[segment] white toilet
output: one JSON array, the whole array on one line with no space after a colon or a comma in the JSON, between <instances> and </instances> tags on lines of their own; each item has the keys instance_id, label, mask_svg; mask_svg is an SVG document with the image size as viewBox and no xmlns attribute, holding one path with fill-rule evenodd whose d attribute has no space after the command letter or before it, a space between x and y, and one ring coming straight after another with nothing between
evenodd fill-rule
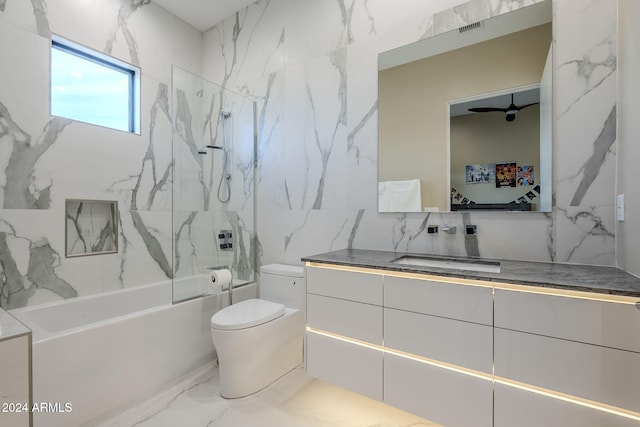
<instances>
[{"instance_id":1,"label":"white toilet","mask_svg":"<svg viewBox=\"0 0 640 427\"><path fill-rule=\"evenodd\" d=\"M211 319L211 335L218 354L220 382L220 394L226 398L238 398L258 392L302 363L303 353L303 339L305 328L305 306L306 286L303 267L278 264L271 264L260 267L260 299L251 299L239 302L223 309L213 315Z\"/></svg>"}]
</instances>

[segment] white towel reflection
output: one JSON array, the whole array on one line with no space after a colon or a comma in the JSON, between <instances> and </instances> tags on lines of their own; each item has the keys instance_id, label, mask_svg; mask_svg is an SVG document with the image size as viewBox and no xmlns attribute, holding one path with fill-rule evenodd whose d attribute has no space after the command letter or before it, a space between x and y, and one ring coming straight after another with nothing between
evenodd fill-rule
<instances>
[{"instance_id":1,"label":"white towel reflection","mask_svg":"<svg viewBox=\"0 0 640 427\"><path fill-rule=\"evenodd\" d=\"M392 181L379 182L378 194L379 212L421 212L422 208L421 193L421 187L419 178L414 180Z\"/></svg>"}]
</instances>

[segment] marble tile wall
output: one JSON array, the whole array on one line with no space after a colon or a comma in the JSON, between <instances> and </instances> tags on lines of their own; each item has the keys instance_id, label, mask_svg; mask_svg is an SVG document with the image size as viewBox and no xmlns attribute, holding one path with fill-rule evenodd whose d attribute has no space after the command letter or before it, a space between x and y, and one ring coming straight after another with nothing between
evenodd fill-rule
<instances>
[{"instance_id":1,"label":"marble tile wall","mask_svg":"<svg viewBox=\"0 0 640 427\"><path fill-rule=\"evenodd\" d=\"M0 50L3 60L0 77L0 296L1 307L10 308L163 280L172 274L171 183L171 64L177 65L240 94L252 96L258 103L258 225L261 262L299 262L300 256L347 247L609 265L615 264L615 229L613 203L616 169L616 2L605 1L554 0L555 87L554 210L551 214L377 214L376 209L377 154L377 53L474 21L531 4L537 0L454 0L385 2L381 0L262 0L227 19L203 35L147 0L82 1L78 0L4 0L0 2ZM58 34L142 67L142 135L133 135L52 117L48 113L48 53L50 33ZM72 259L64 259L64 198L119 200L120 213L119 254ZM478 224L479 236L426 236L425 224ZM248 199L252 181L245 159L238 168L244 179L236 181ZM246 208L231 216L250 221ZM194 269L202 266L189 255L189 263ZM186 208L184 225L189 228L189 214ZM198 245L187 243L185 252Z\"/></svg>"},{"instance_id":2,"label":"marble tile wall","mask_svg":"<svg viewBox=\"0 0 640 427\"><path fill-rule=\"evenodd\" d=\"M532 4L537 0L419 1L388 2L381 0L262 0L229 18L204 34L203 75L231 89L255 97L258 104L258 229L262 263L278 262L299 263L301 256L348 247L532 260L605 265L615 265L615 221L613 208L616 167L616 92L617 88L616 1L553 0L554 25L554 168L553 173L555 208L552 213L377 214L377 54L382 52L474 21ZM478 224L478 236L449 235L427 236L426 224L454 224L460 230L465 223Z\"/></svg>"},{"instance_id":3,"label":"marble tile wall","mask_svg":"<svg viewBox=\"0 0 640 427\"><path fill-rule=\"evenodd\" d=\"M174 238L177 243L174 253L174 269L176 278L206 272L208 268L224 267L232 270L234 278L244 281L253 280L254 264L253 249L254 241L254 181L253 102L251 98L234 93L175 66L173 72L174 100L173 111L175 127L174 142ZM234 247L230 250L221 249L219 235L223 231L231 231ZM207 148L208 145L218 148Z\"/></svg>"},{"instance_id":4,"label":"marble tile wall","mask_svg":"<svg viewBox=\"0 0 640 427\"><path fill-rule=\"evenodd\" d=\"M1 0L0 5L0 53L2 60L0 71L0 306L8 309L81 295L86 295L164 280L172 275L171 118L170 100L171 68L173 64L200 75L202 66L202 34L148 0ZM49 39L53 33L141 67L141 135L136 135L49 116ZM65 199L117 200L119 209L119 250L117 254L65 259L64 238Z\"/></svg>"}]
</instances>

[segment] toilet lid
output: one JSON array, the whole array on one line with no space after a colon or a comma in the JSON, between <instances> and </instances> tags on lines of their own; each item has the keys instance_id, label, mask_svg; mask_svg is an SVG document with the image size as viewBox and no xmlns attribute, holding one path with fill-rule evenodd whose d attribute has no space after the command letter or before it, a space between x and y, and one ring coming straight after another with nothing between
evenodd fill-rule
<instances>
[{"instance_id":1,"label":"toilet lid","mask_svg":"<svg viewBox=\"0 0 640 427\"><path fill-rule=\"evenodd\" d=\"M278 317L282 316L285 312L285 306L282 304L260 299L248 299L227 307L214 314L211 319L211 326L216 329L223 330L234 330L248 328L268 322Z\"/></svg>"}]
</instances>

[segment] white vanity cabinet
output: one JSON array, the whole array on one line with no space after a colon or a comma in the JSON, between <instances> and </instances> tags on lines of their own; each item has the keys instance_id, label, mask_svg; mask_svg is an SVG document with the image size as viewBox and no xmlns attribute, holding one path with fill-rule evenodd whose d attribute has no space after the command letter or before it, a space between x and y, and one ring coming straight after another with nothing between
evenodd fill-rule
<instances>
[{"instance_id":1,"label":"white vanity cabinet","mask_svg":"<svg viewBox=\"0 0 640 427\"><path fill-rule=\"evenodd\" d=\"M445 426L488 427L492 426L492 412L493 386L491 381L493 360L492 335L492 287L470 286L434 280L425 280L384 275L384 346L391 352L384 355L384 402L411 412Z\"/></svg>"},{"instance_id":2,"label":"white vanity cabinet","mask_svg":"<svg viewBox=\"0 0 640 427\"><path fill-rule=\"evenodd\" d=\"M336 384L424 417L449 427L490 427L492 422L492 287L471 286L417 278L394 277L392 272L367 270L349 271L307 265L307 372L314 377Z\"/></svg>"},{"instance_id":3,"label":"white vanity cabinet","mask_svg":"<svg viewBox=\"0 0 640 427\"><path fill-rule=\"evenodd\" d=\"M599 407L607 405L620 412L629 411L640 413L640 311L633 303L589 299L581 296L551 295L502 289L495 289L495 374L497 378L522 383L567 396L572 400L584 401L585 405L564 402L532 393L525 393L513 387L496 386L495 401L496 427L519 425L572 426L588 427L640 425L639 422L593 410L586 405L593 403ZM551 414L556 414L555 423L549 421ZM522 419L526 419L528 424L522 424Z\"/></svg>"},{"instance_id":4,"label":"white vanity cabinet","mask_svg":"<svg viewBox=\"0 0 640 427\"><path fill-rule=\"evenodd\" d=\"M492 286L471 285L458 283L453 280L447 281L430 278L415 278L397 277L386 275L384 281L384 306L408 311L492 326L493 322L493 315Z\"/></svg>"},{"instance_id":5,"label":"white vanity cabinet","mask_svg":"<svg viewBox=\"0 0 640 427\"><path fill-rule=\"evenodd\" d=\"M559 399L496 383L494 387L494 427L501 427L631 427L638 427L638 421L588 407L566 402Z\"/></svg>"},{"instance_id":6,"label":"white vanity cabinet","mask_svg":"<svg viewBox=\"0 0 640 427\"><path fill-rule=\"evenodd\" d=\"M382 302L382 276L377 274L360 273L307 266L307 326L319 332L307 334L306 370L312 376L379 400L383 399L382 373L383 369L383 353L377 349L355 343L367 343L382 346L383 313Z\"/></svg>"},{"instance_id":7,"label":"white vanity cabinet","mask_svg":"<svg viewBox=\"0 0 640 427\"><path fill-rule=\"evenodd\" d=\"M559 289L368 268L348 267L312 263L307 265L308 307L307 370L311 375L377 399L447 427L640 427L640 298Z\"/></svg>"},{"instance_id":8,"label":"white vanity cabinet","mask_svg":"<svg viewBox=\"0 0 640 427\"><path fill-rule=\"evenodd\" d=\"M3 310L0 308L0 362L0 410L0 427L27 427L32 425L31 370L31 344L32 340L31 331Z\"/></svg>"}]
</instances>

